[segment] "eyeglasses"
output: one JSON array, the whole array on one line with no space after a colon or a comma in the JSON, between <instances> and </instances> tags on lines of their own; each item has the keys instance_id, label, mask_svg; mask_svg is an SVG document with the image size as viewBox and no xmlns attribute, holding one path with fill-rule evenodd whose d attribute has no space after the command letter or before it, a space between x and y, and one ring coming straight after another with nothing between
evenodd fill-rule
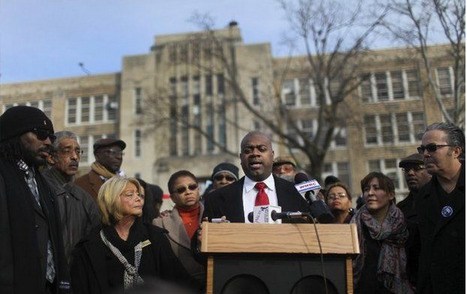
<instances>
[{"instance_id":1,"label":"eyeglasses","mask_svg":"<svg viewBox=\"0 0 467 294\"><path fill-rule=\"evenodd\" d=\"M34 128L32 131L36 136L39 140L43 141L49 138L52 143L55 141L56 137L54 134L49 131L44 129L40 129Z\"/></svg>"},{"instance_id":2,"label":"eyeglasses","mask_svg":"<svg viewBox=\"0 0 467 294\"><path fill-rule=\"evenodd\" d=\"M104 152L112 156L122 156L126 154L124 152L120 150L108 149L109 150L104 150Z\"/></svg>"},{"instance_id":3,"label":"eyeglasses","mask_svg":"<svg viewBox=\"0 0 467 294\"><path fill-rule=\"evenodd\" d=\"M219 181L223 180L225 178L227 181L232 182L236 180L235 178L229 175L216 175L214 178L214 180Z\"/></svg>"},{"instance_id":4,"label":"eyeglasses","mask_svg":"<svg viewBox=\"0 0 467 294\"><path fill-rule=\"evenodd\" d=\"M415 172L426 168L425 167L424 165L406 165L403 169L402 167L403 172L407 173L411 170L414 170Z\"/></svg>"},{"instance_id":5,"label":"eyeglasses","mask_svg":"<svg viewBox=\"0 0 467 294\"><path fill-rule=\"evenodd\" d=\"M332 194L328 195L328 199L331 200L342 199L347 197L348 196L344 193L339 193L337 194Z\"/></svg>"},{"instance_id":6,"label":"eyeglasses","mask_svg":"<svg viewBox=\"0 0 467 294\"><path fill-rule=\"evenodd\" d=\"M140 199L144 199L145 197L146 196L136 191L132 192L134 191L125 191L127 192L123 192L120 196L122 196L128 199L133 199L135 195L136 196L140 198Z\"/></svg>"},{"instance_id":7,"label":"eyeglasses","mask_svg":"<svg viewBox=\"0 0 467 294\"><path fill-rule=\"evenodd\" d=\"M66 149L60 150L59 153L65 156L70 156L74 153L78 156L84 155L83 154L84 152L85 151L78 148L75 149L67 148Z\"/></svg>"},{"instance_id":8,"label":"eyeglasses","mask_svg":"<svg viewBox=\"0 0 467 294\"><path fill-rule=\"evenodd\" d=\"M190 189L188 190L193 191L197 189L198 187L198 185L196 184L192 184L190 185L177 188L174 190L177 194L181 194L187 191L187 189Z\"/></svg>"},{"instance_id":9,"label":"eyeglasses","mask_svg":"<svg viewBox=\"0 0 467 294\"><path fill-rule=\"evenodd\" d=\"M439 148L450 146L454 146L452 145L438 145L434 143L430 143L432 144L422 145L418 147L417 146L417 150L419 154L423 154L426 149L429 152L433 152L437 151L438 147Z\"/></svg>"}]
</instances>

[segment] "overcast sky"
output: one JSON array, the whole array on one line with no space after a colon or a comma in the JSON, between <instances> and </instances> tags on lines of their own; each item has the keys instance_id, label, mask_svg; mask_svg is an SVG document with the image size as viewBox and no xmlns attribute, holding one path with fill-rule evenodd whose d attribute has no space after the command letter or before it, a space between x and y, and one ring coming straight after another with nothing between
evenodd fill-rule
<instances>
[{"instance_id":1,"label":"overcast sky","mask_svg":"<svg viewBox=\"0 0 467 294\"><path fill-rule=\"evenodd\" d=\"M281 55L285 48L280 46L281 36L288 26L284 18L283 12L276 1L272 0L89 0L0 0L0 83L7 83L85 75L78 63L83 62L86 69L93 74L120 72L122 56L148 53L156 35L161 35L197 31L201 30L189 20L194 12L209 13L214 19L217 28L224 28L232 19L238 22L245 43L271 42L274 55Z\"/></svg>"}]
</instances>

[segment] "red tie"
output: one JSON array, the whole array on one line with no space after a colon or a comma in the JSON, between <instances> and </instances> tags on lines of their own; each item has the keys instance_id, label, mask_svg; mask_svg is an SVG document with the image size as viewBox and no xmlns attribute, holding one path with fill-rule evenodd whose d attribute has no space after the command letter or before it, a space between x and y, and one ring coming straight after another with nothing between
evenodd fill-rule
<instances>
[{"instance_id":1,"label":"red tie","mask_svg":"<svg viewBox=\"0 0 467 294\"><path fill-rule=\"evenodd\" d=\"M255 201L255 206L269 205L269 200L268 196L265 191L266 185L264 182L259 182L255 184L255 187L258 191Z\"/></svg>"}]
</instances>

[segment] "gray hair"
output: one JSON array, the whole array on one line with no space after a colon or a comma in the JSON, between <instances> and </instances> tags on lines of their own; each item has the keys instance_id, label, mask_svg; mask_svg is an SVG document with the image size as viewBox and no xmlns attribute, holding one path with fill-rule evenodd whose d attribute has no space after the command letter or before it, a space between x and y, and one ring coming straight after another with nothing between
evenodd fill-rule
<instances>
[{"instance_id":1,"label":"gray hair","mask_svg":"<svg viewBox=\"0 0 467 294\"><path fill-rule=\"evenodd\" d=\"M72 132L68 131L60 131L53 134L57 137L56 138L52 144L51 147L52 147L52 151L55 155L58 150L59 145L61 141L61 140L69 138L70 139L72 139L78 141L78 138L76 134Z\"/></svg>"},{"instance_id":2,"label":"gray hair","mask_svg":"<svg viewBox=\"0 0 467 294\"><path fill-rule=\"evenodd\" d=\"M464 155L465 151L465 136L463 131L457 126L451 123L433 123L427 127L424 133L425 133L432 130L440 130L444 132L447 136L447 143L454 146L459 147L462 149L462 156Z\"/></svg>"}]
</instances>

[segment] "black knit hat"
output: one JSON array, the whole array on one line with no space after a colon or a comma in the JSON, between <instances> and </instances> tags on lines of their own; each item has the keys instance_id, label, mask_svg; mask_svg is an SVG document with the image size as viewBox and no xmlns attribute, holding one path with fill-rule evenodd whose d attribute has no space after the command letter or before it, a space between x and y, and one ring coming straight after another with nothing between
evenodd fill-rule
<instances>
[{"instance_id":1,"label":"black knit hat","mask_svg":"<svg viewBox=\"0 0 467 294\"><path fill-rule=\"evenodd\" d=\"M50 119L39 109L34 107L24 106L17 106L7 109L0 117L0 142L23 134L34 129L40 129L49 131L52 135L54 132L53 125Z\"/></svg>"},{"instance_id":2,"label":"black knit hat","mask_svg":"<svg viewBox=\"0 0 467 294\"><path fill-rule=\"evenodd\" d=\"M221 163L216 166L213 171L211 178L212 180L218 173L225 172L231 174L237 181L238 179L238 175L239 169L234 165L230 163L228 163L224 162L226 163Z\"/></svg>"}]
</instances>

